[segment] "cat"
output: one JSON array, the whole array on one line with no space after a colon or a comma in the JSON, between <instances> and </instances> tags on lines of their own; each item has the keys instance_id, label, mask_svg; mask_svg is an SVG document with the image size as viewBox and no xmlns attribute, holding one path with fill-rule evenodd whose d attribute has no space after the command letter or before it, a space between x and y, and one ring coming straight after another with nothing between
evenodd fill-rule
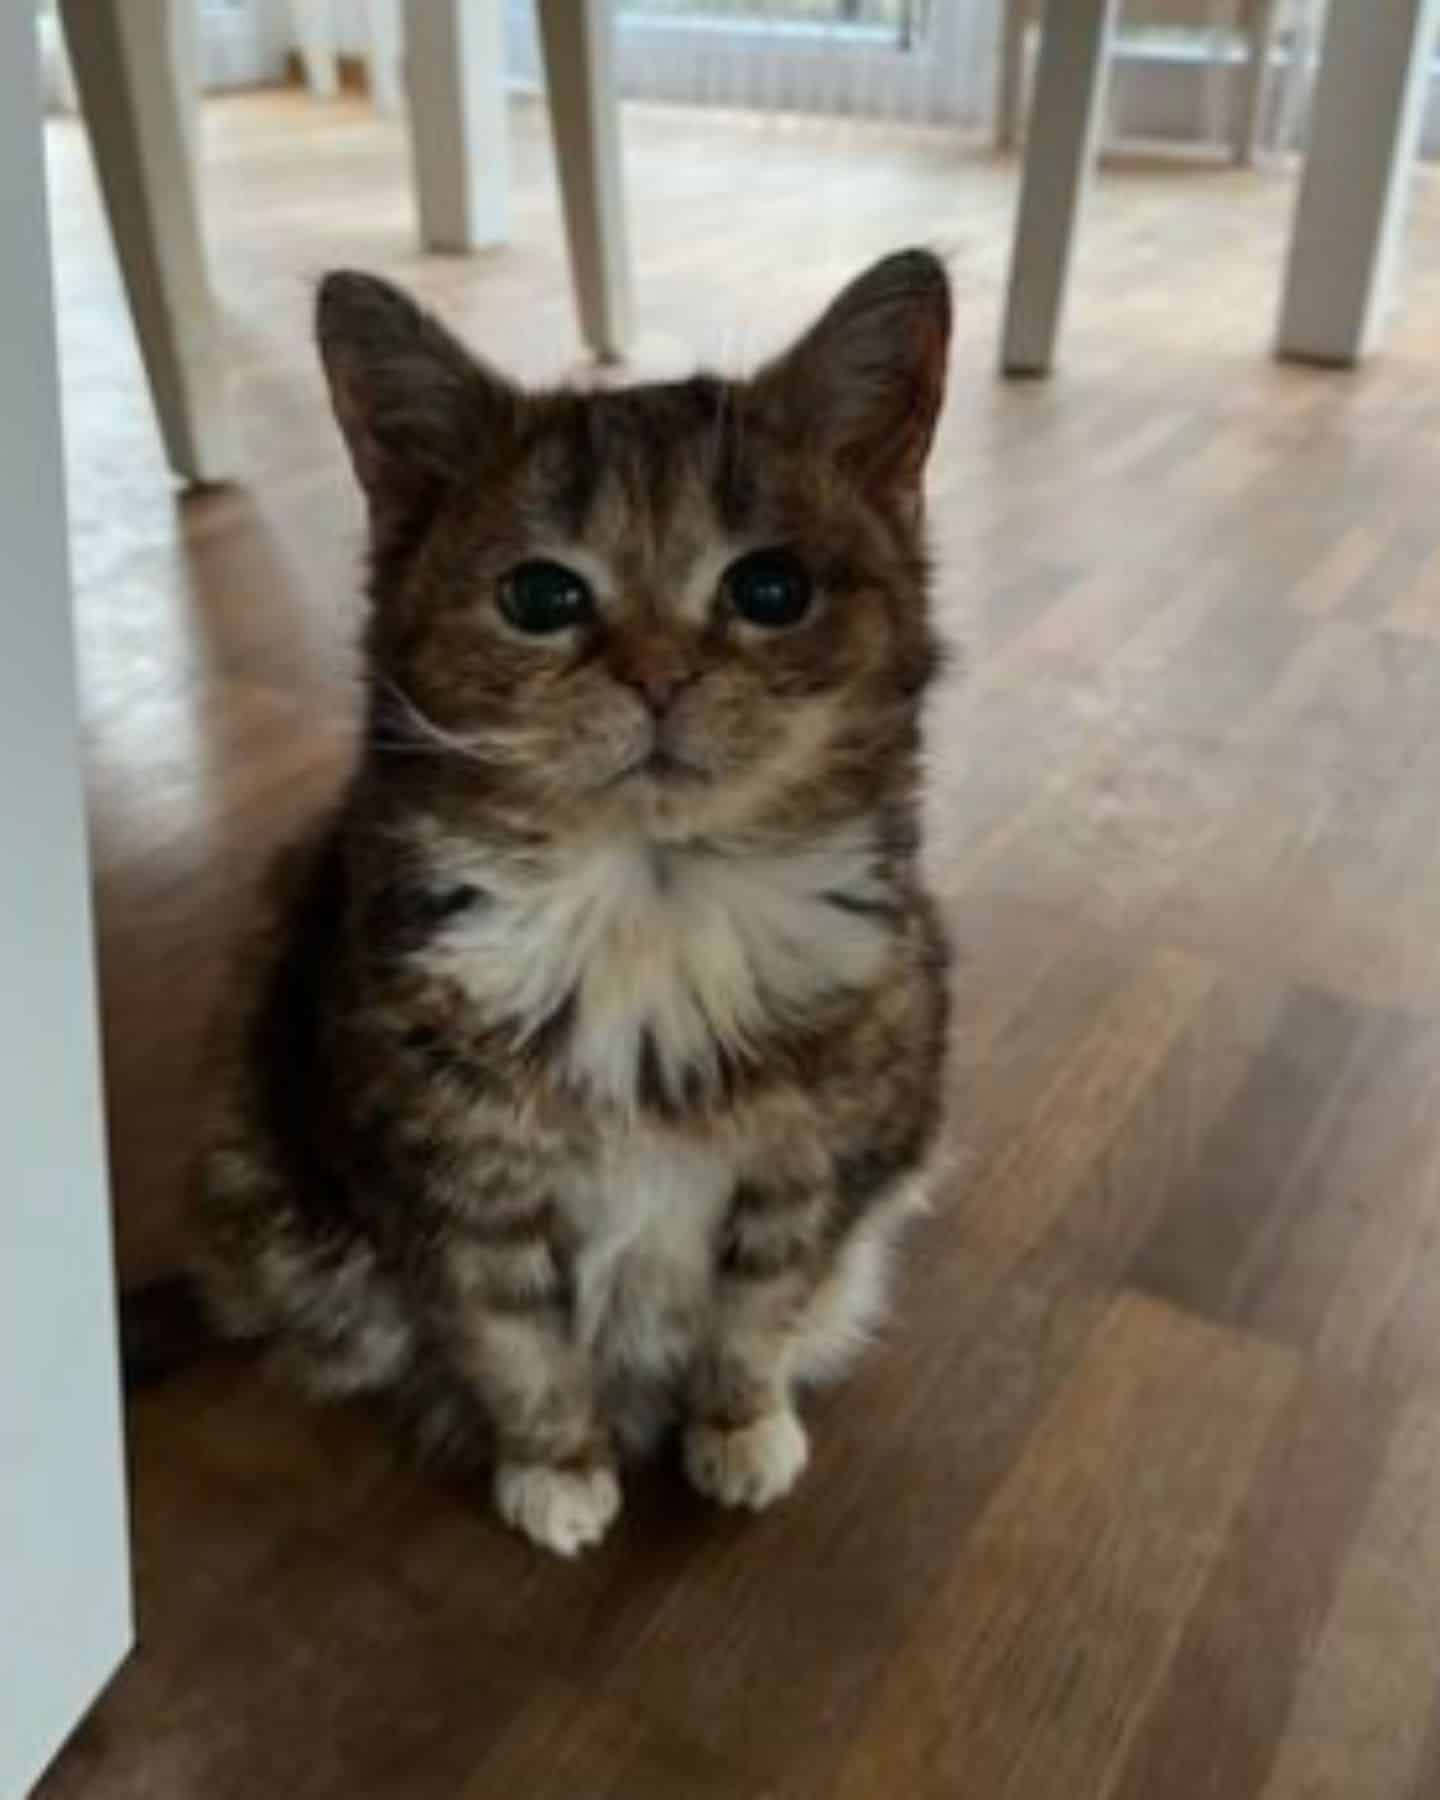
<instances>
[{"instance_id":1,"label":"cat","mask_svg":"<svg viewBox=\"0 0 1440 1800\"><path fill-rule=\"evenodd\" d=\"M745 381L704 377L604 391L522 393L391 285L358 273L331 273L318 289L317 338L336 414L369 509L370 568L364 729L353 777L331 817L280 865L225 1024L199 1190L197 1275L223 1333L262 1342L314 1394L387 1394L425 1444L486 1461L499 1514L537 1544L567 1557L600 1540L618 1513L622 1456L676 1421L691 1482L721 1505L762 1509L791 1489L808 1459L796 1390L841 1370L880 1307L890 1240L912 1210L939 1119L947 1007L943 938L917 866L918 710L938 658L928 613L921 474L942 400L950 320L947 276L928 252L887 257L847 287L792 348Z\"/></svg>"}]
</instances>

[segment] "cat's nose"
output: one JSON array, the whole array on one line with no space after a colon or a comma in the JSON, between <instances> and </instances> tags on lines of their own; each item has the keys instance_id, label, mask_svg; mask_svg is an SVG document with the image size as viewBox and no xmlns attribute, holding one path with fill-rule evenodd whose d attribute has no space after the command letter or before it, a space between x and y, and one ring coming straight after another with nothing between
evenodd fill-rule
<instances>
[{"instance_id":1,"label":"cat's nose","mask_svg":"<svg viewBox=\"0 0 1440 1800\"><path fill-rule=\"evenodd\" d=\"M669 657L638 660L616 670L617 679L640 694L652 714L659 719L669 711L681 691L695 681L696 673L682 659Z\"/></svg>"},{"instance_id":2,"label":"cat's nose","mask_svg":"<svg viewBox=\"0 0 1440 1800\"><path fill-rule=\"evenodd\" d=\"M679 692L694 679L690 674L655 675L633 682L651 711L658 719L668 712Z\"/></svg>"}]
</instances>

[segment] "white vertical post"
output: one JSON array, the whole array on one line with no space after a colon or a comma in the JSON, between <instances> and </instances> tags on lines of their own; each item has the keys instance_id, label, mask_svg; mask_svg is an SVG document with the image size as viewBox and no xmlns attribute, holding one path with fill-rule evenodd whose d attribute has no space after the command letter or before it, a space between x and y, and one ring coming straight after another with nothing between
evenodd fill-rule
<instances>
[{"instance_id":1,"label":"white vertical post","mask_svg":"<svg viewBox=\"0 0 1440 1800\"><path fill-rule=\"evenodd\" d=\"M1293 224L1278 328L1277 353L1286 358L1343 366L1357 363L1375 344L1383 324L1405 213L1406 194L1424 111L1429 60L1440 18L1440 0L1332 0L1311 112L1309 147Z\"/></svg>"},{"instance_id":2,"label":"white vertical post","mask_svg":"<svg viewBox=\"0 0 1440 1800\"><path fill-rule=\"evenodd\" d=\"M1025 46L1031 11L1031 0L999 0L1000 24L1000 43L997 71L995 142L997 149L1007 153L1016 147L1021 137L1025 79Z\"/></svg>"},{"instance_id":3,"label":"white vertical post","mask_svg":"<svg viewBox=\"0 0 1440 1800\"><path fill-rule=\"evenodd\" d=\"M538 5L552 132L582 334L589 347L602 360L618 360L625 352L631 334L631 296L617 91L614 70L613 24L609 0L540 0Z\"/></svg>"},{"instance_id":4,"label":"white vertical post","mask_svg":"<svg viewBox=\"0 0 1440 1800\"><path fill-rule=\"evenodd\" d=\"M1051 369L1063 306L1074 236L1092 169L1118 0L1047 0L1012 251L1001 355L1002 370L1009 375L1043 375Z\"/></svg>"},{"instance_id":5,"label":"white vertical post","mask_svg":"<svg viewBox=\"0 0 1440 1800\"><path fill-rule=\"evenodd\" d=\"M195 134L191 102L182 95L183 36L177 33L174 8L186 0L61 0L61 11L81 102L143 358L171 466L186 480L219 481L232 473L225 406L223 349L206 266L195 168L191 156Z\"/></svg>"},{"instance_id":6,"label":"white vertical post","mask_svg":"<svg viewBox=\"0 0 1440 1800\"><path fill-rule=\"evenodd\" d=\"M500 0L405 0L405 68L417 207L422 245L428 250L458 252L497 245L508 237L509 144L504 68L504 22Z\"/></svg>"},{"instance_id":7,"label":"white vertical post","mask_svg":"<svg viewBox=\"0 0 1440 1800\"><path fill-rule=\"evenodd\" d=\"M202 151L202 126L201 96L204 83L203 55L200 38L199 8L192 4L171 4L170 13L172 53L175 87L185 139L186 157L192 170L198 173ZM197 208L197 220L203 229L203 209Z\"/></svg>"},{"instance_id":8,"label":"white vertical post","mask_svg":"<svg viewBox=\"0 0 1440 1800\"><path fill-rule=\"evenodd\" d=\"M1290 15L1288 56L1277 77L1278 90L1273 142L1282 154L1291 150L1300 139L1302 122L1308 119L1322 15L1325 10L1326 0L1298 0L1298 5Z\"/></svg>"},{"instance_id":9,"label":"white vertical post","mask_svg":"<svg viewBox=\"0 0 1440 1800\"><path fill-rule=\"evenodd\" d=\"M395 114L401 110L403 94L401 67L401 27L398 0L366 0L367 62L371 99L378 111Z\"/></svg>"},{"instance_id":10,"label":"white vertical post","mask_svg":"<svg viewBox=\"0 0 1440 1800\"><path fill-rule=\"evenodd\" d=\"M1234 130L1234 159L1239 166L1252 166L1257 159L1264 119L1265 103L1271 87L1271 69L1280 15L1280 0L1247 0L1242 16L1247 54ZM1292 55L1298 50L1298 42L1292 49Z\"/></svg>"},{"instance_id":11,"label":"white vertical post","mask_svg":"<svg viewBox=\"0 0 1440 1800\"><path fill-rule=\"evenodd\" d=\"M313 97L323 100L334 99L339 90L338 61L333 0L291 0L291 14L307 89Z\"/></svg>"},{"instance_id":12,"label":"white vertical post","mask_svg":"<svg viewBox=\"0 0 1440 1800\"><path fill-rule=\"evenodd\" d=\"M0 1187L0 1795L23 1796L127 1651L131 1634L120 1416L85 825L75 696L58 394L33 5L0 5L0 543L5 547L4 599L0 606L0 929Z\"/></svg>"}]
</instances>

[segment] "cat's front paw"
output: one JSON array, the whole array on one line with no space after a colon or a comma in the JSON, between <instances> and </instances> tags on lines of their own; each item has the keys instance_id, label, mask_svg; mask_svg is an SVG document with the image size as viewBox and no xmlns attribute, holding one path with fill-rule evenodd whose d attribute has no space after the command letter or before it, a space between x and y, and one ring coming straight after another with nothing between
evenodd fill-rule
<instances>
[{"instance_id":1,"label":"cat's front paw","mask_svg":"<svg viewBox=\"0 0 1440 1800\"><path fill-rule=\"evenodd\" d=\"M763 1510L791 1490L808 1462L808 1441L803 1427L793 1411L784 1408L767 1414L747 1425L734 1428L703 1422L691 1423L685 1436L685 1464L690 1481L700 1492L723 1506Z\"/></svg>"},{"instance_id":2,"label":"cat's front paw","mask_svg":"<svg viewBox=\"0 0 1440 1800\"><path fill-rule=\"evenodd\" d=\"M616 1473L607 1466L577 1470L541 1464L502 1464L496 1472L494 1488L495 1504L502 1519L540 1547L568 1559L600 1542L620 1510L621 1492Z\"/></svg>"}]
</instances>

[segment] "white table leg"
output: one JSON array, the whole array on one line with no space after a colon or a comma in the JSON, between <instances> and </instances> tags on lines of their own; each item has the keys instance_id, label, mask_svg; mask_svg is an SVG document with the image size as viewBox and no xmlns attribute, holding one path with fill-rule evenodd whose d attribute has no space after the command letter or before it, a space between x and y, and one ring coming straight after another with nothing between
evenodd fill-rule
<instances>
[{"instance_id":1,"label":"white table leg","mask_svg":"<svg viewBox=\"0 0 1440 1800\"><path fill-rule=\"evenodd\" d=\"M1047 0L1011 261L1001 357L1003 371L1010 375L1043 375L1051 368L1062 310L1074 234L1092 168L1118 0Z\"/></svg>"},{"instance_id":2,"label":"white table leg","mask_svg":"<svg viewBox=\"0 0 1440 1800\"><path fill-rule=\"evenodd\" d=\"M500 0L406 0L404 62L420 236L426 250L460 252L497 245L508 236L508 122L504 80L504 21Z\"/></svg>"},{"instance_id":3,"label":"white table leg","mask_svg":"<svg viewBox=\"0 0 1440 1800\"><path fill-rule=\"evenodd\" d=\"M186 98L181 95L179 65L185 54L174 8L186 0L60 1L73 69L141 349L169 461L180 477L197 482L221 481L231 473L220 333L206 266Z\"/></svg>"},{"instance_id":4,"label":"white table leg","mask_svg":"<svg viewBox=\"0 0 1440 1800\"><path fill-rule=\"evenodd\" d=\"M170 36L175 84L185 138L186 156L192 170L198 170L202 154L202 120L201 101L204 82L198 8L192 4L171 5L170 16ZM201 208L198 213L203 237L204 215Z\"/></svg>"},{"instance_id":5,"label":"white table leg","mask_svg":"<svg viewBox=\"0 0 1440 1800\"><path fill-rule=\"evenodd\" d=\"M1247 52L1234 136L1234 161L1241 166L1253 166L1258 156L1266 99L1270 89L1270 67L1274 51L1279 19L1279 0L1248 0L1242 14Z\"/></svg>"},{"instance_id":6,"label":"white table leg","mask_svg":"<svg viewBox=\"0 0 1440 1800\"><path fill-rule=\"evenodd\" d=\"M1332 0L1311 114L1309 147L1292 231L1276 346L1281 357L1344 366L1355 364L1374 346L1383 322L1396 252L1404 223L1406 190L1422 121L1430 55L1440 20L1440 0Z\"/></svg>"},{"instance_id":7,"label":"white table leg","mask_svg":"<svg viewBox=\"0 0 1440 1800\"><path fill-rule=\"evenodd\" d=\"M5 1072L0 1170L0 1794L25 1796L133 1640L124 1467L90 899L67 545L61 433L33 4L0 5L0 539L5 562L0 614L0 725L5 785L0 807L0 866L5 870L0 925L0 1063Z\"/></svg>"},{"instance_id":8,"label":"white table leg","mask_svg":"<svg viewBox=\"0 0 1440 1800\"><path fill-rule=\"evenodd\" d=\"M1277 77L1278 90L1273 141L1278 151L1285 154L1302 140L1301 122L1308 119L1317 56L1316 52L1325 0L1302 0L1292 14L1287 60Z\"/></svg>"},{"instance_id":9,"label":"white table leg","mask_svg":"<svg viewBox=\"0 0 1440 1800\"><path fill-rule=\"evenodd\" d=\"M290 14L307 89L314 99L333 100L339 92L338 58L333 0L290 0Z\"/></svg>"},{"instance_id":10,"label":"white table leg","mask_svg":"<svg viewBox=\"0 0 1440 1800\"><path fill-rule=\"evenodd\" d=\"M1004 153L1014 150L1021 137L1025 70L1025 43L1030 17L1030 0L1001 0L1001 37L997 73L996 117L996 148Z\"/></svg>"},{"instance_id":11,"label":"white table leg","mask_svg":"<svg viewBox=\"0 0 1440 1800\"><path fill-rule=\"evenodd\" d=\"M551 125L582 333L591 350L604 361L621 358L631 333L630 285L617 95L614 73L611 8L606 0L539 0L538 10L545 63Z\"/></svg>"},{"instance_id":12,"label":"white table leg","mask_svg":"<svg viewBox=\"0 0 1440 1800\"><path fill-rule=\"evenodd\" d=\"M387 113L399 113L403 103L401 28L398 0L366 0L367 62L371 99L377 110Z\"/></svg>"}]
</instances>

